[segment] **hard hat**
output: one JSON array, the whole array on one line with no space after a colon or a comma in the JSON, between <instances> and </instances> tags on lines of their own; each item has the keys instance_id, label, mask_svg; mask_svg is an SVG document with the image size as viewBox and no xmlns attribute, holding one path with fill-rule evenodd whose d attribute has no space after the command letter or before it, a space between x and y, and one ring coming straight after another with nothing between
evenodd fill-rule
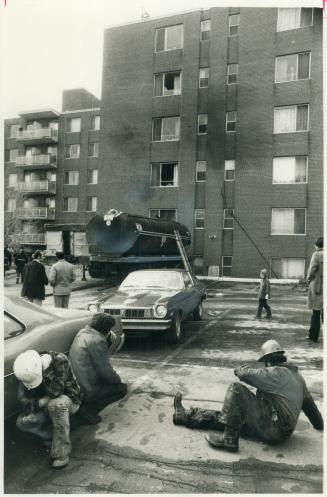
<instances>
[{"instance_id":1,"label":"hard hat","mask_svg":"<svg viewBox=\"0 0 327 497\"><path fill-rule=\"evenodd\" d=\"M38 387L42 382L42 361L40 355L36 351L32 350L28 350L20 354L16 359L13 367L14 373L17 379L21 381L27 389L32 389Z\"/></svg>"},{"instance_id":2,"label":"hard hat","mask_svg":"<svg viewBox=\"0 0 327 497\"><path fill-rule=\"evenodd\" d=\"M274 340L267 340L262 346L260 352L260 356L257 361L262 361L269 355L275 353L281 353L281 354L285 352L286 351L282 350L278 342Z\"/></svg>"}]
</instances>

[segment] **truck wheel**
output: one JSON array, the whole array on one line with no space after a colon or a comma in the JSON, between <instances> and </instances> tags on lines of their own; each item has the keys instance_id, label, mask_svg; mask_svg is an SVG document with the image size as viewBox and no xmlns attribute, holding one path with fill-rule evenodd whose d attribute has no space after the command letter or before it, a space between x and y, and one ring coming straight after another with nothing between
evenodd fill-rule
<instances>
[{"instance_id":1,"label":"truck wheel","mask_svg":"<svg viewBox=\"0 0 327 497\"><path fill-rule=\"evenodd\" d=\"M180 341L181 335L181 315L179 311L174 318L170 328L167 333L168 342L172 344L176 344Z\"/></svg>"},{"instance_id":2,"label":"truck wheel","mask_svg":"<svg viewBox=\"0 0 327 497\"><path fill-rule=\"evenodd\" d=\"M203 301L201 300L199 304L193 312L193 319L196 321L200 321L202 319L203 315Z\"/></svg>"}]
</instances>

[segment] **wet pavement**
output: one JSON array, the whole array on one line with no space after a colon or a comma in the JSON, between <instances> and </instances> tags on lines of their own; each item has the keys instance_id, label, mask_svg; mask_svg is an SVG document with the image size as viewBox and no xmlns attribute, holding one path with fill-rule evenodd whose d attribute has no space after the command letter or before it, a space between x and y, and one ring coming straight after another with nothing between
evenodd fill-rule
<instances>
[{"instance_id":1,"label":"wet pavement","mask_svg":"<svg viewBox=\"0 0 327 497\"><path fill-rule=\"evenodd\" d=\"M202 430L190 430L172 423L172 400L177 390L182 391L185 407L196 406L219 410L229 383L237 380L233 373L234 368L243 363L256 360L262 343L269 338L277 339L286 351L288 359L298 365L318 406L322 406L323 384L323 358L322 335L318 344L309 343L306 338L310 314L306 307L306 293L295 285L273 286L271 303L273 320L254 320L257 305L255 284L230 284L214 283L211 287L213 297L206 300L203 322L186 321L183 325L183 335L179 346L170 346L162 335L133 336L128 338L124 347L111 361L130 389L126 398L102 411L102 421L96 426L80 426L72 431L73 450L70 464L59 472L51 469L47 451L31 437L17 432L12 420L5 425L5 493L321 493L323 476L322 456L323 452L322 434L314 430L305 416L301 414L296 430L289 440L278 446L270 446L258 441L240 439L240 453L232 454L219 451L208 446ZM94 288L73 293L71 307L83 307L86 302L102 294L103 290ZM53 298L49 296L44 305L51 307Z\"/></svg>"}]
</instances>

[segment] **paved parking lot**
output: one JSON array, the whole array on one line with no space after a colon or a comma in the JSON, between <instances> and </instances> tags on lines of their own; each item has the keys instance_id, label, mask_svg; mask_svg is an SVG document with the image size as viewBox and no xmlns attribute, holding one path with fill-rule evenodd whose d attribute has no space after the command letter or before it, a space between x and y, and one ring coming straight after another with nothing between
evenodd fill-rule
<instances>
[{"instance_id":1,"label":"paved parking lot","mask_svg":"<svg viewBox=\"0 0 327 497\"><path fill-rule=\"evenodd\" d=\"M51 469L47 455L42 446L26 435L17 432L12 421L7 423L5 433L5 492L10 493L250 493L311 493L322 492L322 434L314 430L305 416L301 414L297 429L289 440L280 446L268 446L260 442L241 439L239 453L233 454L217 451L206 444L203 431L174 426L172 422L172 403L176 390L183 391L186 408L192 405L219 409L228 385L235 380L232 369L245 362L256 360L261 344L269 338L277 339L287 352L288 359L298 365L317 403L321 408L323 391L322 374L323 360L322 337L318 344L307 343L306 336L310 315L306 307L306 297L302 290L291 286L273 286L271 303L273 314L272 321L254 319L256 308L256 292L254 284L225 284L217 283L213 298L208 298L205 304L205 314L202 322L188 321L184 323L181 343L177 346L168 345L163 336L129 337L122 351L111 361L129 388L128 397L102 411L102 420L97 426L81 426L72 432L73 450L70 464L60 472ZM93 288L72 294L71 307L80 307L103 292ZM44 304L49 309L53 304L50 296Z\"/></svg>"}]
</instances>

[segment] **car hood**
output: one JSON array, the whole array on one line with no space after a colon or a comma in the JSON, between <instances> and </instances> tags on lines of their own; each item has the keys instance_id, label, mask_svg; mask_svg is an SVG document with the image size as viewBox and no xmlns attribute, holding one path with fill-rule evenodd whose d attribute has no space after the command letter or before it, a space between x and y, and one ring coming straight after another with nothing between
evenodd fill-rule
<instances>
[{"instance_id":1,"label":"car hood","mask_svg":"<svg viewBox=\"0 0 327 497\"><path fill-rule=\"evenodd\" d=\"M175 295L181 291L179 290L170 290L162 289L164 290L154 289L144 290L138 289L134 289L129 291L119 291L109 299L102 303L103 307L119 306L120 307L144 307L151 306L155 304L164 303Z\"/></svg>"}]
</instances>

